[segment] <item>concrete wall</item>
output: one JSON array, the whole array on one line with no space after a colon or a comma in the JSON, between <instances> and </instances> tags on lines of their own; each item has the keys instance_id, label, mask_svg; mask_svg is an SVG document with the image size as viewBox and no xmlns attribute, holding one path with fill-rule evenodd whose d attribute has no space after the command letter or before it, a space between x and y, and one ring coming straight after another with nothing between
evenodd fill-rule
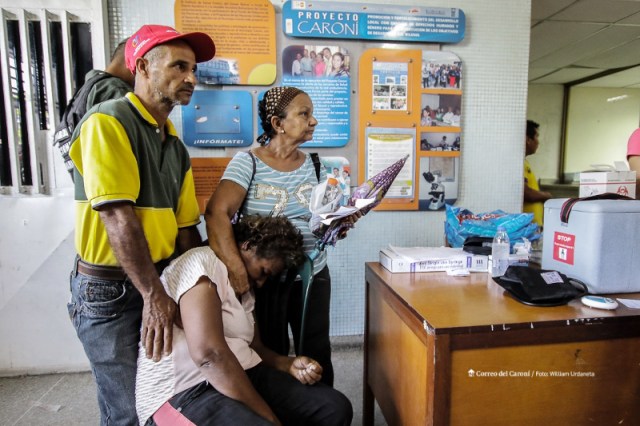
<instances>
[{"instance_id":1,"label":"concrete wall","mask_svg":"<svg viewBox=\"0 0 640 426\"><path fill-rule=\"evenodd\" d=\"M569 104L569 109L565 168L566 172L574 173L590 169L592 164L611 164L615 161L626 161L626 151L628 138L633 131L638 128L640 113L640 89L585 88L572 88Z\"/></svg>"},{"instance_id":2,"label":"concrete wall","mask_svg":"<svg viewBox=\"0 0 640 426\"><path fill-rule=\"evenodd\" d=\"M480 212L499 208L508 211L520 211L522 202L523 135L527 109L527 73L529 44L530 0L498 0L487 2L460 0L454 3L446 0L416 0L416 5L462 8L467 18L466 38L459 44L445 47L460 56L464 65L463 126L458 205ZM51 197L0 197L0 275L2 292L0 302L0 375L85 370L87 363L67 316L68 276L73 258L71 200L68 193ZM362 334L364 322L364 262L377 261L379 249L391 244L403 246L424 245L440 246L443 242L444 212L374 212L359 222L348 238L329 251L329 262L333 275L332 326L346 334ZM126 21L110 22L110 29L121 32L148 22L173 24L173 0L128 2L112 0L109 4L109 16ZM387 4L382 0L357 1L364 4ZM355 147L355 140L348 145Z\"/></svg>"},{"instance_id":3,"label":"concrete wall","mask_svg":"<svg viewBox=\"0 0 640 426\"><path fill-rule=\"evenodd\" d=\"M564 89L562 85L548 85L534 84L529 86L528 93L527 118L540 124L539 131L539 138L540 144L537 153L527 157L538 179L549 179L554 180L559 178L559 166L560 152L563 99ZM523 142L525 137L523 132L522 138Z\"/></svg>"}]
</instances>

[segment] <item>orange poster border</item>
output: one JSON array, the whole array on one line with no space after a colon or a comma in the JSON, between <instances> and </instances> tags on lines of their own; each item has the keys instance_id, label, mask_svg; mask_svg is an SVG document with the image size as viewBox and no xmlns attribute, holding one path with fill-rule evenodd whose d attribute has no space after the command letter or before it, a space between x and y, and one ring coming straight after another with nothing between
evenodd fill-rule
<instances>
[{"instance_id":1,"label":"orange poster border","mask_svg":"<svg viewBox=\"0 0 640 426\"><path fill-rule=\"evenodd\" d=\"M367 146L366 129L371 127L407 129L412 127L416 132L416 138L414 138L413 165L414 169L413 184L413 197L403 198L384 198L375 210L402 210L411 211L418 210L419 202L419 182L417 174L419 166L419 158L417 146L417 129L420 118L420 105L421 97L413 94L421 92L421 69L422 51L415 50L368 49L361 56L359 62L359 76L360 110L358 128L358 181L363 182L366 177L366 152ZM373 110L373 65L375 61L386 62L400 62L408 64L407 89L407 110Z\"/></svg>"}]
</instances>

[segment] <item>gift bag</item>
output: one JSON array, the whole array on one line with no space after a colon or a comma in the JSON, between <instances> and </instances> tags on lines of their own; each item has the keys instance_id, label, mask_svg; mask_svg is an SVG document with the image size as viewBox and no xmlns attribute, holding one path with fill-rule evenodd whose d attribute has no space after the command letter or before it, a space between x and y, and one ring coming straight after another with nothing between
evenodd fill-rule
<instances>
[{"instance_id":1,"label":"gift bag","mask_svg":"<svg viewBox=\"0 0 640 426\"><path fill-rule=\"evenodd\" d=\"M332 177L328 177L325 181L321 182L313 188L310 198L309 207L312 216L309 222L310 228L313 234L320 237L323 231L321 214L331 213L338 210L342 202L343 196L343 192L339 184L338 180Z\"/></svg>"}]
</instances>

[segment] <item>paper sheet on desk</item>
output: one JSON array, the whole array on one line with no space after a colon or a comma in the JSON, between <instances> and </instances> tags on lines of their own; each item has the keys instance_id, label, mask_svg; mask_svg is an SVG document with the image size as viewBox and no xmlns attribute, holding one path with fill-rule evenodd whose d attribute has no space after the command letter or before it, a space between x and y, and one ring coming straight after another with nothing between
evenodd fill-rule
<instances>
[{"instance_id":1,"label":"paper sheet on desk","mask_svg":"<svg viewBox=\"0 0 640 426\"><path fill-rule=\"evenodd\" d=\"M640 300L630 299L624 299L618 298L617 300L629 308L636 309L640 309Z\"/></svg>"},{"instance_id":2,"label":"paper sheet on desk","mask_svg":"<svg viewBox=\"0 0 640 426\"><path fill-rule=\"evenodd\" d=\"M319 215L323 220L321 222L326 225L330 225L334 220L349 216L354 213L360 210L376 201L374 197L369 199L357 199L354 206L341 206L337 211L328 213L323 213Z\"/></svg>"}]
</instances>

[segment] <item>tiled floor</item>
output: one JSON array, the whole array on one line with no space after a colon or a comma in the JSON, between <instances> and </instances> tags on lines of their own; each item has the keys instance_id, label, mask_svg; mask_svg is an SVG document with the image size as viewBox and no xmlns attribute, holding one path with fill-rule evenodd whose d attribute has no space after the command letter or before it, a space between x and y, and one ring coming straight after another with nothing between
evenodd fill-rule
<instances>
[{"instance_id":1,"label":"tiled floor","mask_svg":"<svg viewBox=\"0 0 640 426\"><path fill-rule=\"evenodd\" d=\"M0 378L0 425L40 426L99 425L99 417L95 394L95 386L90 373L76 373L18 377L16 378ZM359 336L354 338L338 338L333 341L334 351L335 387L344 393L352 402L354 409L353 425L362 425L362 379L363 365L362 338ZM375 426L387 425L378 409L376 409Z\"/></svg>"}]
</instances>

